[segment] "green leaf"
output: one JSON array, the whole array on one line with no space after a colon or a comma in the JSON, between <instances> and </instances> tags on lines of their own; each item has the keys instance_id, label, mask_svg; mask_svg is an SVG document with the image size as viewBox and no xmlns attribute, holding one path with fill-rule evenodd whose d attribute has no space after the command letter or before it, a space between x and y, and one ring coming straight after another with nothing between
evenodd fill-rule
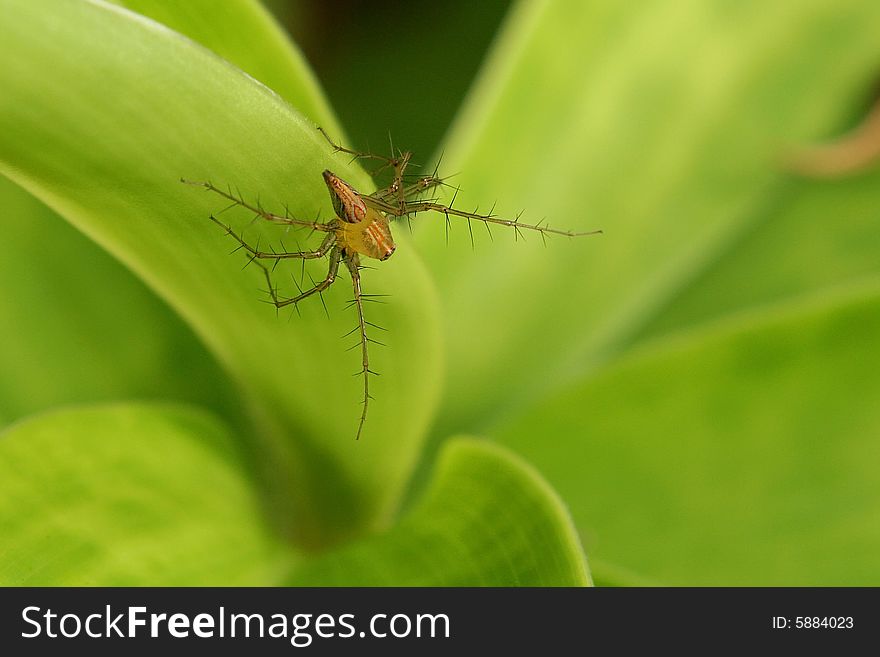
<instances>
[{"instance_id":1,"label":"green leaf","mask_svg":"<svg viewBox=\"0 0 880 657\"><path fill-rule=\"evenodd\" d=\"M119 404L55 411L18 423L0 435L0 558L0 584L8 585L225 585L271 583L290 562L285 550L267 529L252 482L242 474L240 461L227 430L211 417L183 406Z\"/></svg>"},{"instance_id":2,"label":"green leaf","mask_svg":"<svg viewBox=\"0 0 880 657\"><path fill-rule=\"evenodd\" d=\"M560 499L533 468L504 449L489 443L466 439L455 439L446 444L438 459L432 481L421 499L392 531L301 563L290 579L296 585L341 586L580 586L591 583L583 553L569 516Z\"/></svg>"},{"instance_id":3,"label":"green leaf","mask_svg":"<svg viewBox=\"0 0 880 657\"><path fill-rule=\"evenodd\" d=\"M873 285L778 309L775 314L760 313L648 343L595 378L586 380L499 431L500 439L535 464L569 503L600 581L619 580L613 569L603 570L604 561L668 585L877 585L880 581L880 524L876 523L880 494L877 464L880 460L880 377L873 356L880 351L880 284Z\"/></svg>"},{"instance_id":4,"label":"green leaf","mask_svg":"<svg viewBox=\"0 0 880 657\"><path fill-rule=\"evenodd\" d=\"M277 93L307 118L320 124L327 130L341 138L341 130L302 55L283 30L257 0L189 0L182 2L171 0L110 0L113 2L152 19L196 41L251 75Z\"/></svg>"},{"instance_id":5,"label":"green leaf","mask_svg":"<svg viewBox=\"0 0 880 657\"><path fill-rule=\"evenodd\" d=\"M246 437L262 470L278 518L298 542L319 546L388 522L419 451L438 390L439 351L436 307L430 282L402 235L396 257L364 276L366 292L392 294L392 303L369 309L368 319L389 329L389 349L374 352L373 368L387 375L374 380L370 419L361 442L354 442L361 393L359 380L350 376L361 364L340 339L356 322L352 311L343 308L352 294L344 275L324 298L332 318L326 319L318 299L290 321L267 307L259 291L267 285L255 267L242 271L243 257L228 257L233 243L206 218L225 206L216 195L178 183L180 176L231 185L267 208L309 218L331 210L320 172L328 166L359 188L370 190L369 178L333 152L313 126L277 96L203 48L157 24L101 2L2 0L0 88L0 171L33 193L130 267L191 325L241 387L243 401L251 410L257 429ZM223 214L253 240L279 242L278 226L248 225L249 215ZM289 234L286 241L308 243L308 235ZM294 272L278 271L281 282Z\"/></svg>"},{"instance_id":6,"label":"green leaf","mask_svg":"<svg viewBox=\"0 0 880 657\"><path fill-rule=\"evenodd\" d=\"M769 307L787 300L828 293L835 288L848 286L876 277L880 260L880 224L877 220L876 208L880 197L880 169L847 179L821 181L791 180L779 184L777 193L768 198L767 206L758 212L751 228L736 239L671 299L633 338L635 342L763 306Z\"/></svg>"},{"instance_id":7,"label":"green leaf","mask_svg":"<svg viewBox=\"0 0 880 657\"><path fill-rule=\"evenodd\" d=\"M457 200L465 208L498 200L497 213L510 216L525 207L530 217L564 228L605 230L603 237L554 242L544 250L538 238L525 245L498 231L492 246L477 231L477 246L472 254L466 227L461 227L445 249L441 226L423 228L419 243L440 283L449 340L449 383L436 436L475 426L485 428L623 352L661 310L757 222L789 178L779 167L785 148L824 135L850 117L874 83L880 50L880 5L869 0L818 0L807 11L795 0L773 3L690 0L683 2L523 2L517 8L446 145L444 162L463 189Z\"/></svg>"},{"instance_id":8,"label":"green leaf","mask_svg":"<svg viewBox=\"0 0 880 657\"><path fill-rule=\"evenodd\" d=\"M61 404L128 398L173 399L197 402L230 414L234 399L226 377L184 324L138 280L94 244L21 189L0 176L0 206L3 210L3 238L0 242L0 369L0 427L23 416Z\"/></svg>"}]
</instances>

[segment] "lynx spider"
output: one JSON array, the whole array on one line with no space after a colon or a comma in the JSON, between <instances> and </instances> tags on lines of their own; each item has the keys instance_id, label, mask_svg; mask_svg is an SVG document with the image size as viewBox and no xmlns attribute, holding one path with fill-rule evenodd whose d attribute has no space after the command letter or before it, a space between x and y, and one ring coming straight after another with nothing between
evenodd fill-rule
<instances>
[{"instance_id":1,"label":"lynx spider","mask_svg":"<svg viewBox=\"0 0 880 657\"><path fill-rule=\"evenodd\" d=\"M326 234L319 247L312 251L261 250L213 215L209 217L240 245L235 250L244 249L249 255L249 261L257 264L263 270L272 302L278 309L292 305L296 307L299 302L330 287L336 280L340 263L344 263L350 274L354 295L352 303L357 311L358 325L346 335L358 332L363 368L355 374L363 376L363 400L355 439L360 438L366 419L371 396L369 390L370 376L379 374L370 369L368 344L377 342L368 336L367 327L383 329L365 319L364 303L376 296L363 293L361 283L361 257L385 261L394 253L396 246L390 230L390 221L426 212L435 212L445 216L448 231L450 215L467 219L471 240L473 244L472 220L481 222L488 228L493 224L513 228L518 238L523 230L538 232L545 241L548 234L572 237L599 234L601 230L577 232L554 229L541 222L530 224L519 221L522 212L513 219L505 219L494 215L494 205L487 215L453 208L458 187L448 205L420 198L423 193L448 183L437 175L439 163L431 175L412 177L405 174L411 158L411 152L392 150L391 157L353 150L335 143L323 129L318 127L335 152L349 154L354 159L378 160L381 164L373 175L390 168L394 175L390 185L368 195L362 194L328 169L322 174L330 195L335 215L329 222L309 221L268 212L258 205L246 202L241 194L219 188L210 182L181 179L183 183L202 187L230 201L230 207L240 206L254 213L255 217L280 225L306 228ZM315 259L329 257L327 277L292 297L281 296L272 281L272 272L280 261L286 259Z\"/></svg>"}]
</instances>

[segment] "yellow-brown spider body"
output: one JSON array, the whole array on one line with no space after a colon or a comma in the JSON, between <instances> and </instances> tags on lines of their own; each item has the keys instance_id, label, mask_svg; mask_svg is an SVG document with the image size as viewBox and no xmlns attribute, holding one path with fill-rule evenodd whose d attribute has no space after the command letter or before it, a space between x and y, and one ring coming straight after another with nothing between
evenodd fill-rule
<instances>
[{"instance_id":1,"label":"yellow-brown spider body","mask_svg":"<svg viewBox=\"0 0 880 657\"><path fill-rule=\"evenodd\" d=\"M323 176L329 190L335 211L340 221L336 231L337 244L349 253L356 253L372 258L385 261L394 253L396 246L390 228L388 218L382 213L366 205L360 194L350 185L328 170L324 170Z\"/></svg>"}]
</instances>

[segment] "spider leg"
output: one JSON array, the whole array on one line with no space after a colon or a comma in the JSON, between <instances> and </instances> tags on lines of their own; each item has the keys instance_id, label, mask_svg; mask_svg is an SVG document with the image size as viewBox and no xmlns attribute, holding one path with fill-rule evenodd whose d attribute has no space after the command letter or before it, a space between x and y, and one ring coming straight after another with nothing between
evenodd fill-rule
<instances>
[{"instance_id":1,"label":"spider leg","mask_svg":"<svg viewBox=\"0 0 880 657\"><path fill-rule=\"evenodd\" d=\"M405 200L410 200L431 189L441 186L449 186L449 183L446 182L447 178L440 178L433 174L432 175L419 177L416 181L403 185L402 190L402 195ZM386 203L391 202L396 198L399 200L400 191L393 184L385 188L377 191L364 198L375 198Z\"/></svg>"},{"instance_id":2,"label":"spider leg","mask_svg":"<svg viewBox=\"0 0 880 657\"><path fill-rule=\"evenodd\" d=\"M399 217L431 211L444 215L448 221L450 216L462 217L466 219L480 221L487 225L494 224L513 228L518 236L523 229L537 232L542 235L553 234L574 237L599 234L603 232L602 230L579 232L555 229L541 222L530 224L519 221L519 215L514 219L507 219L499 217L492 213L484 214L462 210L431 201L406 201L402 207L375 199L371 199L377 209L393 216Z\"/></svg>"},{"instance_id":3,"label":"spider leg","mask_svg":"<svg viewBox=\"0 0 880 657\"><path fill-rule=\"evenodd\" d=\"M282 259L289 259L293 258L306 259L314 259L324 257L329 251L336 241L336 233L328 233L321 244L318 249L310 251L265 251L259 250L259 244L255 247L251 245L243 239L243 235L236 234L230 226L220 221L212 215L209 218L215 223L224 229L226 233L238 242L242 248L250 254L251 260L258 259L266 259L278 261Z\"/></svg>"},{"instance_id":4,"label":"spider leg","mask_svg":"<svg viewBox=\"0 0 880 657\"><path fill-rule=\"evenodd\" d=\"M375 176L388 168L393 169L393 177L391 185L383 191L386 195L392 195L397 197L399 207L405 202L403 176L412 156L409 151L400 151L395 157L392 144L392 156L388 157L372 153L358 151L344 147L334 142L321 126L317 128L335 151L349 154L358 159L369 159L378 160L384 164L371 173Z\"/></svg>"},{"instance_id":5,"label":"spider leg","mask_svg":"<svg viewBox=\"0 0 880 657\"><path fill-rule=\"evenodd\" d=\"M378 154L353 150L336 143L332 139L322 127L318 126L318 129L336 153L340 152L352 155L356 159L369 159L378 160L384 163L383 167L379 171L383 170L384 168L397 166L404 154L399 157L395 157L392 149L392 156L389 157Z\"/></svg>"},{"instance_id":6,"label":"spider leg","mask_svg":"<svg viewBox=\"0 0 880 657\"><path fill-rule=\"evenodd\" d=\"M298 219L288 216L282 216L267 212L257 205L256 206L247 202L239 195L232 194L232 192L220 189L208 181L193 181L181 178L182 183L200 187L215 193L237 205L244 207L265 220L278 224L295 226L308 227L315 231L330 232L334 229L331 222L326 224L313 221L307 221Z\"/></svg>"},{"instance_id":7,"label":"spider leg","mask_svg":"<svg viewBox=\"0 0 880 657\"><path fill-rule=\"evenodd\" d=\"M329 264L327 276L312 287L293 297L285 297L279 296L277 290L272 284L270 268L258 260L255 261L258 266L262 268L269 288L269 293L276 308L281 308L293 304L295 305L302 300L314 294L322 292L333 284L337 275L339 263L342 256L342 252L340 248L336 246L332 246L329 256Z\"/></svg>"},{"instance_id":8,"label":"spider leg","mask_svg":"<svg viewBox=\"0 0 880 657\"><path fill-rule=\"evenodd\" d=\"M359 335L362 358L362 368L356 375L363 375L363 405L356 436L356 441L360 437L367 415L369 400L373 398L369 395L369 376L377 373L369 369L368 343L371 341L367 335L366 329L369 324L365 319L363 304L364 298L361 287L360 268L360 262L357 254L346 255L345 262L350 272L354 294L354 304L357 310L358 322L356 329Z\"/></svg>"}]
</instances>

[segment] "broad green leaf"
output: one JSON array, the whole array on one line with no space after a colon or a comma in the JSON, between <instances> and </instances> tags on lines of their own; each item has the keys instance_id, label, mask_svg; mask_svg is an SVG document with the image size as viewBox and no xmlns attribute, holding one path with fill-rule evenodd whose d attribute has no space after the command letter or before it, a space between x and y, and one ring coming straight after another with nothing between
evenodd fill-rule
<instances>
[{"instance_id":1,"label":"broad green leaf","mask_svg":"<svg viewBox=\"0 0 880 657\"><path fill-rule=\"evenodd\" d=\"M168 308L118 263L31 196L7 180L0 177L0 206L3 218L0 245L0 377L0 425L59 404L128 398L177 399L213 405L216 410L229 414L235 407L228 381L191 332Z\"/></svg>"},{"instance_id":2,"label":"broad green leaf","mask_svg":"<svg viewBox=\"0 0 880 657\"><path fill-rule=\"evenodd\" d=\"M373 381L370 421L360 442L354 441L361 392L359 379L352 377L361 361L340 338L355 324L354 312L343 307L352 294L345 273L324 297L331 319L324 318L320 300L302 308L303 318L279 316L265 304L265 282L255 267L242 271L243 256L229 257L233 242L206 218L225 207L214 194L178 183L180 176L232 186L267 208L308 218L332 212L320 172L328 166L361 189L370 189L370 181L345 158L335 156L315 128L277 96L194 42L129 12L101 2L1 0L0 51L5 63L0 72L0 171L33 193L130 267L191 325L239 384L258 428L248 437L275 505L275 513L302 544L321 545L388 522L417 455L438 389L439 349L436 311L430 283L403 235L395 258L364 274L366 292L391 294L390 304L370 306L367 319L388 328L388 349L373 348L373 368L386 375ZM278 226L250 225L250 216L232 211L221 215L254 240L279 242ZM312 244L308 235L284 234L287 244ZM281 269L278 274L282 287L295 272Z\"/></svg>"},{"instance_id":3,"label":"broad green leaf","mask_svg":"<svg viewBox=\"0 0 880 657\"><path fill-rule=\"evenodd\" d=\"M880 478L876 475L880 456L880 376L873 355L880 352L880 285L873 283L811 301L712 325L676 337L649 342L596 377L580 383L499 431L500 440L534 463L568 503L600 581L621 580L613 570L603 571L605 561L661 583L679 585L877 585L880 581L880 522Z\"/></svg>"},{"instance_id":4,"label":"broad green leaf","mask_svg":"<svg viewBox=\"0 0 880 657\"><path fill-rule=\"evenodd\" d=\"M778 186L778 193L769 197L766 207L757 213L751 229L736 239L690 283L682 287L674 299L644 326L634 340L645 339L761 306L768 306L807 295L828 293L827 288L849 285L876 276L880 265L880 223L877 212L880 195L880 169L850 179L821 181L792 180Z\"/></svg>"},{"instance_id":5,"label":"broad green leaf","mask_svg":"<svg viewBox=\"0 0 880 657\"><path fill-rule=\"evenodd\" d=\"M779 166L784 148L826 135L854 113L874 81L880 56L880 4L867 0L816 0L806 11L802 2L655 1L632 3L595 0L584 2L522 2L514 13L446 145L444 162L462 188L456 202L465 207L498 201L496 212L509 216L526 207L528 217L565 228L606 230L602 237L552 241L544 250L538 237L523 245L496 229L494 245L476 230L477 246L472 253L466 226L460 226L445 248L442 225L424 226L419 243L440 283L449 340L449 379L438 437L468 426L486 427L616 355L674 297L756 223L787 177Z\"/></svg>"},{"instance_id":6,"label":"broad green leaf","mask_svg":"<svg viewBox=\"0 0 880 657\"><path fill-rule=\"evenodd\" d=\"M294 570L291 580L295 585L381 586L585 586L591 581L580 543L562 501L533 468L500 446L470 439L454 439L445 446L436 463L433 478L422 498L391 531L302 563Z\"/></svg>"},{"instance_id":7,"label":"broad green leaf","mask_svg":"<svg viewBox=\"0 0 880 657\"><path fill-rule=\"evenodd\" d=\"M0 581L4 585L226 585L272 583L288 564L286 551L267 529L252 482L242 472L240 458L226 429L211 417L183 406L118 404L53 411L21 422L0 434Z\"/></svg>"},{"instance_id":8,"label":"broad green leaf","mask_svg":"<svg viewBox=\"0 0 880 657\"><path fill-rule=\"evenodd\" d=\"M237 66L266 85L286 100L305 117L321 125L333 134L341 137L340 128L303 56L258 0L188 0L184 2L173 0L111 0L116 4L137 12L191 38Z\"/></svg>"}]
</instances>

